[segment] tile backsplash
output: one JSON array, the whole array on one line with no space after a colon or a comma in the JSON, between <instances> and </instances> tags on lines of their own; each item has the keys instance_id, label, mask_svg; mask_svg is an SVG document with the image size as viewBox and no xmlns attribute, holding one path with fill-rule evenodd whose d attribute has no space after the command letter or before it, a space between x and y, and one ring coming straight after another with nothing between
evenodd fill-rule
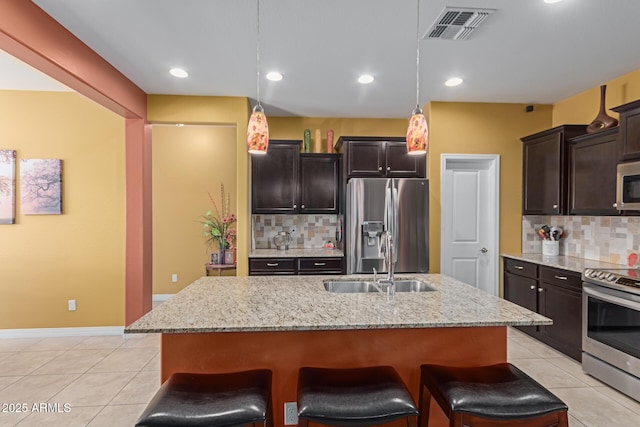
<instances>
[{"instance_id":1,"label":"tile backsplash","mask_svg":"<svg viewBox=\"0 0 640 427\"><path fill-rule=\"evenodd\" d=\"M318 214L306 215L270 215L262 214L260 215L252 215L253 245L253 249L276 249L273 241L273 237L277 232L284 231L289 231L291 227L295 226L296 232L292 234L292 242L290 246L291 249L312 249L321 248L329 241L336 244L336 229L338 225L338 215L322 215Z\"/></svg>"},{"instance_id":2,"label":"tile backsplash","mask_svg":"<svg viewBox=\"0 0 640 427\"><path fill-rule=\"evenodd\" d=\"M628 255L640 251L640 217L636 216L533 216L523 216L522 239L522 253L540 253L542 249L542 241L536 231L544 224L562 227L564 231L564 235L559 244L559 254L619 264L626 264Z\"/></svg>"}]
</instances>

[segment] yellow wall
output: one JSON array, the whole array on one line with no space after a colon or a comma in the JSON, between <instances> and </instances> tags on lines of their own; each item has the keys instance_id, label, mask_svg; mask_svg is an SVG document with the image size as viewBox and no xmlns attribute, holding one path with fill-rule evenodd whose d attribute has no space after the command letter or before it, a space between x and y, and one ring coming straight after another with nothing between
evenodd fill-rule
<instances>
[{"instance_id":1,"label":"yellow wall","mask_svg":"<svg viewBox=\"0 0 640 427\"><path fill-rule=\"evenodd\" d=\"M154 125L152 133L153 205L153 294L174 294L205 274L204 265L208 261L209 247L202 235L201 216L214 208L208 197L208 192L221 210L220 184L224 184L226 193L231 194L230 213L237 213L236 192L236 126L192 126ZM178 274L178 283L171 282L171 274Z\"/></svg>"},{"instance_id":2,"label":"yellow wall","mask_svg":"<svg viewBox=\"0 0 640 427\"><path fill-rule=\"evenodd\" d=\"M217 158L212 161L212 168L214 162L235 162L235 183L224 184L236 187L236 193L231 195L236 204L234 212L238 215L237 227L238 231L237 240L237 258L238 264L237 275L248 275L248 252L250 248L250 236L248 232L250 228L249 177L249 157L246 147L246 131L250 112L248 99L239 97L214 97L194 96L148 95L148 120L153 123L215 124L222 124L235 126L235 148L236 154L234 159ZM193 207L198 211L201 205ZM154 252L156 246L154 242Z\"/></svg>"},{"instance_id":3,"label":"yellow wall","mask_svg":"<svg viewBox=\"0 0 640 427\"><path fill-rule=\"evenodd\" d=\"M600 88L597 86L553 105L553 126L558 126L564 124L587 124L594 120L599 111L600 103ZM608 82L602 82L607 85L605 107L608 109L607 114L618 119L618 114L608 110L611 108L640 99L640 69L636 71L626 74Z\"/></svg>"},{"instance_id":4,"label":"yellow wall","mask_svg":"<svg viewBox=\"0 0 640 427\"><path fill-rule=\"evenodd\" d=\"M441 154L500 154L500 203L499 252L519 253L521 249L521 241L522 153L521 137L551 127L551 106L543 105L536 105L533 112L525 113L525 105L514 104L459 103L431 102L429 116L430 132L430 143L428 153L428 177L430 181L430 272L435 273L440 272L440 219L441 199L440 195L441 181L440 176Z\"/></svg>"},{"instance_id":5,"label":"yellow wall","mask_svg":"<svg viewBox=\"0 0 640 427\"><path fill-rule=\"evenodd\" d=\"M334 130L335 144L340 136L405 136L407 131L408 119L377 119L337 118L311 118L289 117L268 117L270 136L271 139L288 139L303 140L304 129L310 129L313 147L316 129L320 129L323 141L322 150L314 150L317 151L325 151L327 132L330 128Z\"/></svg>"},{"instance_id":6,"label":"yellow wall","mask_svg":"<svg viewBox=\"0 0 640 427\"><path fill-rule=\"evenodd\" d=\"M16 149L18 161L17 184L19 188L19 161L24 158L59 158L63 160L63 215L20 215L19 189L15 225L0 225L0 329L93 326L123 326L124 322L125 228L124 119L75 93L11 91L0 91L0 149ZM77 300L77 311L71 312L66 309L69 298Z\"/></svg>"}]
</instances>

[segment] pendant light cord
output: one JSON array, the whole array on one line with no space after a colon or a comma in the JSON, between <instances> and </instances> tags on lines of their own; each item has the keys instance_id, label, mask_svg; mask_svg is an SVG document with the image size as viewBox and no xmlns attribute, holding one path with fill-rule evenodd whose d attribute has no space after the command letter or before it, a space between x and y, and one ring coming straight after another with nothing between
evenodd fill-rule
<instances>
[{"instance_id":1,"label":"pendant light cord","mask_svg":"<svg viewBox=\"0 0 640 427\"><path fill-rule=\"evenodd\" d=\"M257 71L256 75L257 81L257 105L261 107L260 102L260 0L257 0L257 32L256 53L256 57Z\"/></svg>"},{"instance_id":2,"label":"pendant light cord","mask_svg":"<svg viewBox=\"0 0 640 427\"><path fill-rule=\"evenodd\" d=\"M420 55L419 42L420 38L419 36L420 6L420 0L417 0L416 24L416 109L420 109L419 104L419 65Z\"/></svg>"}]
</instances>

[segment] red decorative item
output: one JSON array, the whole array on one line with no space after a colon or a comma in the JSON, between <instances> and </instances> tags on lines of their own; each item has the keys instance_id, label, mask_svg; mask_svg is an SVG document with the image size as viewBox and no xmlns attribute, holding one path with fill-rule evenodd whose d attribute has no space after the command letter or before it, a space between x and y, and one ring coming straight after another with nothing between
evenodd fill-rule
<instances>
[{"instance_id":1,"label":"red decorative item","mask_svg":"<svg viewBox=\"0 0 640 427\"><path fill-rule=\"evenodd\" d=\"M637 264L638 260L638 254L634 252L632 252L632 253L628 255L627 261L627 265L630 267L634 267Z\"/></svg>"}]
</instances>

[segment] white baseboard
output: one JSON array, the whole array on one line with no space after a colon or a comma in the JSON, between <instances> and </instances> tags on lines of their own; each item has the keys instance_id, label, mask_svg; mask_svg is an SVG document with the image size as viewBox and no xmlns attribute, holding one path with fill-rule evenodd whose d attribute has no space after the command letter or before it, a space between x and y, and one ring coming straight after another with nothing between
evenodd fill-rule
<instances>
[{"instance_id":1,"label":"white baseboard","mask_svg":"<svg viewBox=\"0 0 640 427\"><path fill-rule=\"evenodd\" d=\"M152 297L152 302L163 302L168 300L172 298L175 294L153 294Z\"/></svg>"},{"instance_id":2,"label":"white baseboard","mask_svg":"<svg viewBox=\"0 0 640 427\"><path fill-rule=\"evenodd\" d=\"M109 327L79 327L57 328L44 328L22 329L0 329L0 338L35 338L58 337L81 336L99 336L120 335L124 335L124 326L113 326Z\"/></svg>"}]
</instances>

